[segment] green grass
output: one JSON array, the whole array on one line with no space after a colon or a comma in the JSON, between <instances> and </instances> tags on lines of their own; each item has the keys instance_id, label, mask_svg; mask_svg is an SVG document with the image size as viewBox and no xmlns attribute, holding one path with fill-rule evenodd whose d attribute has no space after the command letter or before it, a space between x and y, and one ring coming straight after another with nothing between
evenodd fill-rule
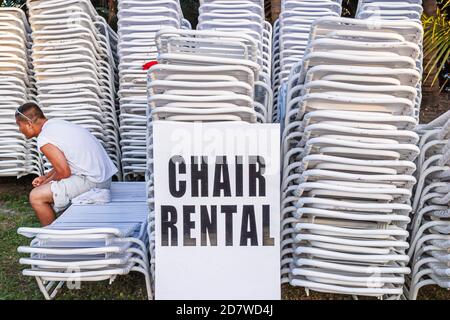
<instances>
[{"instance_id":1,"label":"green grass","mask_svg":"<svg viewBox=\"0 0 450 320\"><path fill-rule=\"evenodd\" d=\"M39 224L27 200L28 190L16 190L12 188L5 192L0 192L0 251L1 255L0 262L0 300L21 299L43 299L43 296L39 290L34 278L21 275L23 267L18 261L21 256L17 251L17 247L29 244L30 240L16 233L18 227L38 227ZM57 300L70 300L74 299L85 300L142 300L146 299L146 293L143 275L134 272L126 276L119 276L111 285L106 281L89 283L82 281L80 289L68 289L65 285L57 295ZM312 292L307 296L304 289L283 285L282 290L282 298L286 300L310 300L351 299L351 296L324 294ZM450 292L434 286L430 286L423 289L420 293L419 299L433 299L450 300Z\"/></svg>"}]
</instances>

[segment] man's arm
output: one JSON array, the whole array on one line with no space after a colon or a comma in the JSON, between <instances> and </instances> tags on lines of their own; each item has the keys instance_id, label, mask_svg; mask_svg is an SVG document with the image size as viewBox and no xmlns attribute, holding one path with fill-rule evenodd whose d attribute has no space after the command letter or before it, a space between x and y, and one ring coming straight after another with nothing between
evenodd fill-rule
<instances>
[{"instance_id":1,"label":"man's arm","mask_svg":"<svg viewBox=\"0 0 450 320\"><path fill-rule=\"evenodd\" d=\"M41 147L40 149L52 165L53 169L46 175L46 178L42 184L47 183L51 181L58 181L67 178L71 176L71 171L65 155L59 148L49 143Z\"/></svg>"},{"instance_id":2,"label":"man's arm","mask_svg":"<svg viewBox=\"0 0 450 320\"><path fill-rule=\"evenodd\" d=\"M53 169L51 169L48 173L43 176L44 178L44 179L41 183L41 184L45 184L50 182L53 181L56 174L56 171Z\"/></svg>"}]
</instances>

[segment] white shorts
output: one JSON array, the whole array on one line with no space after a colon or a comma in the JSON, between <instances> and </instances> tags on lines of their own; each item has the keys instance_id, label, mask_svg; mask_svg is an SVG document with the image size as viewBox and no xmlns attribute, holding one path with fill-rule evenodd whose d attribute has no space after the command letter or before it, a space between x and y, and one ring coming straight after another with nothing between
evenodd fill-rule
<instances>
[{"instance_id":1,"label":"white shorts","mask_svg":"<svg viewBox=\"0 0 450 320\"><path fill-rule=\"evenodd\" d=\"M71 175L71 177L57 181L51 182L51 190L53 195L54 207L55 212L59 212L65 209L69 206L72 199L94 188L105 189L109 189L111 185L111 179L101 183L96 183L89 180L84 176Z\"/></svg>"}]
</instances>

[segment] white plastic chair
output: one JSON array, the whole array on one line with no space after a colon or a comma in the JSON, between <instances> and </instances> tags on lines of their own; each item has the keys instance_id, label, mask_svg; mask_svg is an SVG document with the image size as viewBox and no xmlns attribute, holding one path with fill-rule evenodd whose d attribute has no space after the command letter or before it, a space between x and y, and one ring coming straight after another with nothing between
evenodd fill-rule
<instances>
[{"instance_id":1,"label":"white plastic chair","mask_svg":"<svg viewBox=\"0 0 450 320\"><path fill-rule=\"evenodd\" d=\"M111 187L111 202L104 205L73 205L69 208L49 226L44 228L33 228L23 227L18 229L18 233L29 238L33 238L29 246L19 246L18 253L30 254L28 258L21 258L19 262L28 267L21 272L26 276L31 276L35 278L41 291L46 299L53 299L66 282L77 281L101 281L105 280L114 281L117 276L125 275L132 271L136 271L144 274L148 298L152 300L152 284L148 254L147 221L147 206L145 190L145 183L113 183Z\"/></svg>"}]
</instances>

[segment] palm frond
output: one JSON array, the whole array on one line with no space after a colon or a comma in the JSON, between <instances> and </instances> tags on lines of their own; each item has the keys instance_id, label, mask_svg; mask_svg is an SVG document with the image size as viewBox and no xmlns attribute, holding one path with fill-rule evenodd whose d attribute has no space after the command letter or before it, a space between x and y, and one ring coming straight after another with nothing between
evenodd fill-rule
<instances>
[{"instance_id":1,"label":"palm frond","mask_svg":"<svg viewBox=\"0 0 450 320\"><path fill-rule=\"evenodd\" d=\"M428 17L424 15L422 19L424 30L424 57L429 59L429 61L425 66L426 73L425 80L426 80L433 75L432 85L438 81L441 71L449 61L450 55L450 21L446 12L445 11L450 5L450 0L447 0L442 7L437 9L436 15Z\"/></svg>"}]
</instances>

